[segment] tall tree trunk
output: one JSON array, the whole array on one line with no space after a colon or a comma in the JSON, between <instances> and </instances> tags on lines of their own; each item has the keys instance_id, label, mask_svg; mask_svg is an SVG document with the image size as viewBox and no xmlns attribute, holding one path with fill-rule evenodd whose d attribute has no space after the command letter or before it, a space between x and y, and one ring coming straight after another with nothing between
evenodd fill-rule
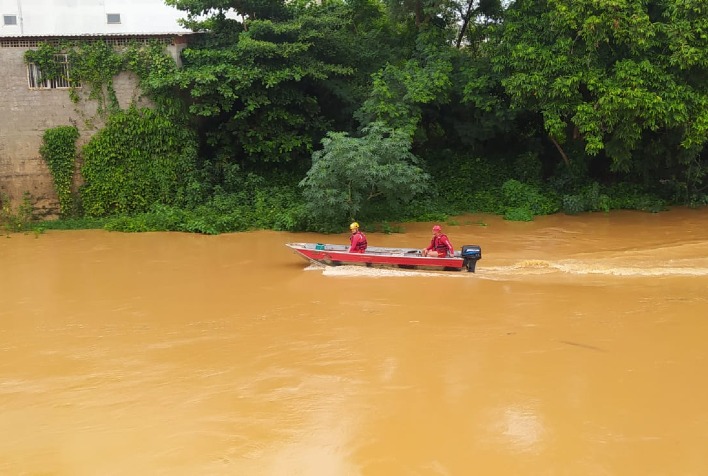
<instances>
[{"instance_id":1,"label":"tall tree trunk","mask_svg":"<svg viewBox=\"0 0 708 476\"><path fill-rule=\"evenodd\" d=\"M472 13L475 0L468 0L467 7L462 19L462 23L458 37L456 41L456 48L459 49L464 36L469 24Z\"/></svg>"},{"instance_id":2,"label":"tall tree trunk","mask_svg":"<svg viewBox=\"0 0 708 476\"><path fill-rule=\"evenodd\" d=\"M566 165L566 166L570 166L570 161L566 154L558 142L551 136L549 136L550 139L557 149Z\"/></svg>"}]
</instances>

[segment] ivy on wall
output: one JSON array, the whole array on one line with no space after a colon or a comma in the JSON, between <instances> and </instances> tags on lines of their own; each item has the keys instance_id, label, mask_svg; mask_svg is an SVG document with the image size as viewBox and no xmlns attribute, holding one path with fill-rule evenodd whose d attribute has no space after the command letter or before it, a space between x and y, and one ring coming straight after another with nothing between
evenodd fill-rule
<instances>
[{"instance_id":1,"label":"ivy on wall","mask_svg":"<svg viewBox=\"0 0 708 476\"><path fill-rule=\"evenodd\" d=\"M83 164L81 170L85 183L81 189L82 204L86 215L92 217L100 217L118 214L133 214L147 211L155 204L172 205L178 204L180 197L195 179L197 155L197 142L193 132L151 109L131 107L129 109L112 114L106 126L95 134L83 149Z\"/></svg>"},{"instance_id":2,"label":"ivy on wall","mask_svg":"<svg viewBox=\"0 0 708 476\"><path fill-rule=\"evenodd\" d=\"M137 42L117 49L103 41L81 42L63 42L57 45L45 43L25 53L25 62L37 64L44 80L62 79L69 87L69 96L75 104L85 99L97 102L97 113L105 124L82 149L83 163L81 173L84 183L80 190L81 206L85 215L93 217L143 212L155 204L173 205L194 175L197 153L197 143L194 135L174 114L181 110L178 99L171 92L168 77L175 72L176 62L165 52L165 45L157 41L143 44ZM72 125L46 130L40 153L50 168L59 198L61 216L68 216L78 210L78 201L72 193L72 188L77 152L78 129ZM157 106L156 110L136 107L134 100L127 110L121 110L114 86L114 78L122 72L133 72L138 78L141 92L150 96ZM67 55L68 68L57 61L57 55ZM87 127L91 127L93 121L84 117Z\"/></svg>"},{"instance_id":3,"label":"ivy on wall","mask_svg":"<svg viewBox=\"0 0 708 476\"><path fill-rule=\"evenodd\" d=\"M79 136L78 128L71 126L59 126L45 131L39 153L48 166L52 175L59 201L61 216L72 216L76 211L75 200L72 191L72 187L77 153L76 142Z\"/></svg>"},{"instance_id":4,"label":"ivy on wall","mask_svg":"<svg viewBox=\"0 0 708 476\"><path fill-rule=\"evenodd\" d=\"M37 49L25 51L25 62L37 64L44 80L61 79L69 84L69 94L73 102L78 103L84 97L97 103L97 114L104 119L120 109L113 82L115 77L122 72L134 72L139 79L141 91L159 96L163 78L176 70L176 63L166 52L164 43L157 41L146 43L134 42L125 47L115 48L104 41L68 41L57 44L41 43ZM67 54L69 68L63 68L57 60L57 55ZM164 94L159 103L169 102L169 94Z\"/></svg>"}]
</instances>

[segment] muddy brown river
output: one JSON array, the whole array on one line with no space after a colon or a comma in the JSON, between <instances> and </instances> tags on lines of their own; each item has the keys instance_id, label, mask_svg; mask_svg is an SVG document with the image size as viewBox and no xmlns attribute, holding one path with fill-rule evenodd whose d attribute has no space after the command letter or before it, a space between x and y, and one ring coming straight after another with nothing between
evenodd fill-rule
<instances>
[{"instance_id":1,"label":"muddy brown river","mask_svg":"<svg viewBox=\"0 0 708 476\"><path fill-rule=\"evenodd\" d=\"M257 232L207 236L173 233L124 234L101 231L58 231L0 236L0 475L303 475L307 476L412 475L708 475L708 209L677 209L661 213L622 212L541 217L530 223L507 222L496 216L456 217L457 224L444 227L454 245L480 244L483 255L475 274L377 270L353 267L323 268L311 266L283 244L294 241L347 243L348 233L328 235ZM370 246L427 246L431 223L407 224L400 234L367 233Z\"/></svg>"}]
</instances>

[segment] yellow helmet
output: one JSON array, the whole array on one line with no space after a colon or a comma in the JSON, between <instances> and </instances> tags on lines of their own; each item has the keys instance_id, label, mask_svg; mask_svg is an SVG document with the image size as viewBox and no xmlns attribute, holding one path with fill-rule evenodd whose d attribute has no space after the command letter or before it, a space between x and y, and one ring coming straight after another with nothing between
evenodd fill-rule
<instances>
[{"instance_id":1,"label":"yellow helmet","mask_svg":"<svg viewBox=\"0 0 708 476\"><path fill-rule=\"evenodd\" d=\"M350 230L352 230L356 228L357 229L359 228L359 224L356 222L354 222L350 224Z\"/></svg>"}]
</instances>

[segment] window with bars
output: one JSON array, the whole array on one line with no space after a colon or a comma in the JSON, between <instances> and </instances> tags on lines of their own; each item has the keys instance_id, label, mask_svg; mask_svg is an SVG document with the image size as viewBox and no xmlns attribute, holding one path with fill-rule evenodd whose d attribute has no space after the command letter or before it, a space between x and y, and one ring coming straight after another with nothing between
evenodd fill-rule
<instances>
[{"instance_id":1,"label":"window with bars","mask_svg":"<svg viewBox=\"0 0 708 476\"><path fill-rule=\"evenodd\" d=\"M27 65L28 75L28 84L30 89L63 89L71 87L70 80L70 65L68 59L68 55L64 54L55 55L55 63L57 74L50 78L46 78L46 76L34 62Z\"/></svg>"}]
</instances>

